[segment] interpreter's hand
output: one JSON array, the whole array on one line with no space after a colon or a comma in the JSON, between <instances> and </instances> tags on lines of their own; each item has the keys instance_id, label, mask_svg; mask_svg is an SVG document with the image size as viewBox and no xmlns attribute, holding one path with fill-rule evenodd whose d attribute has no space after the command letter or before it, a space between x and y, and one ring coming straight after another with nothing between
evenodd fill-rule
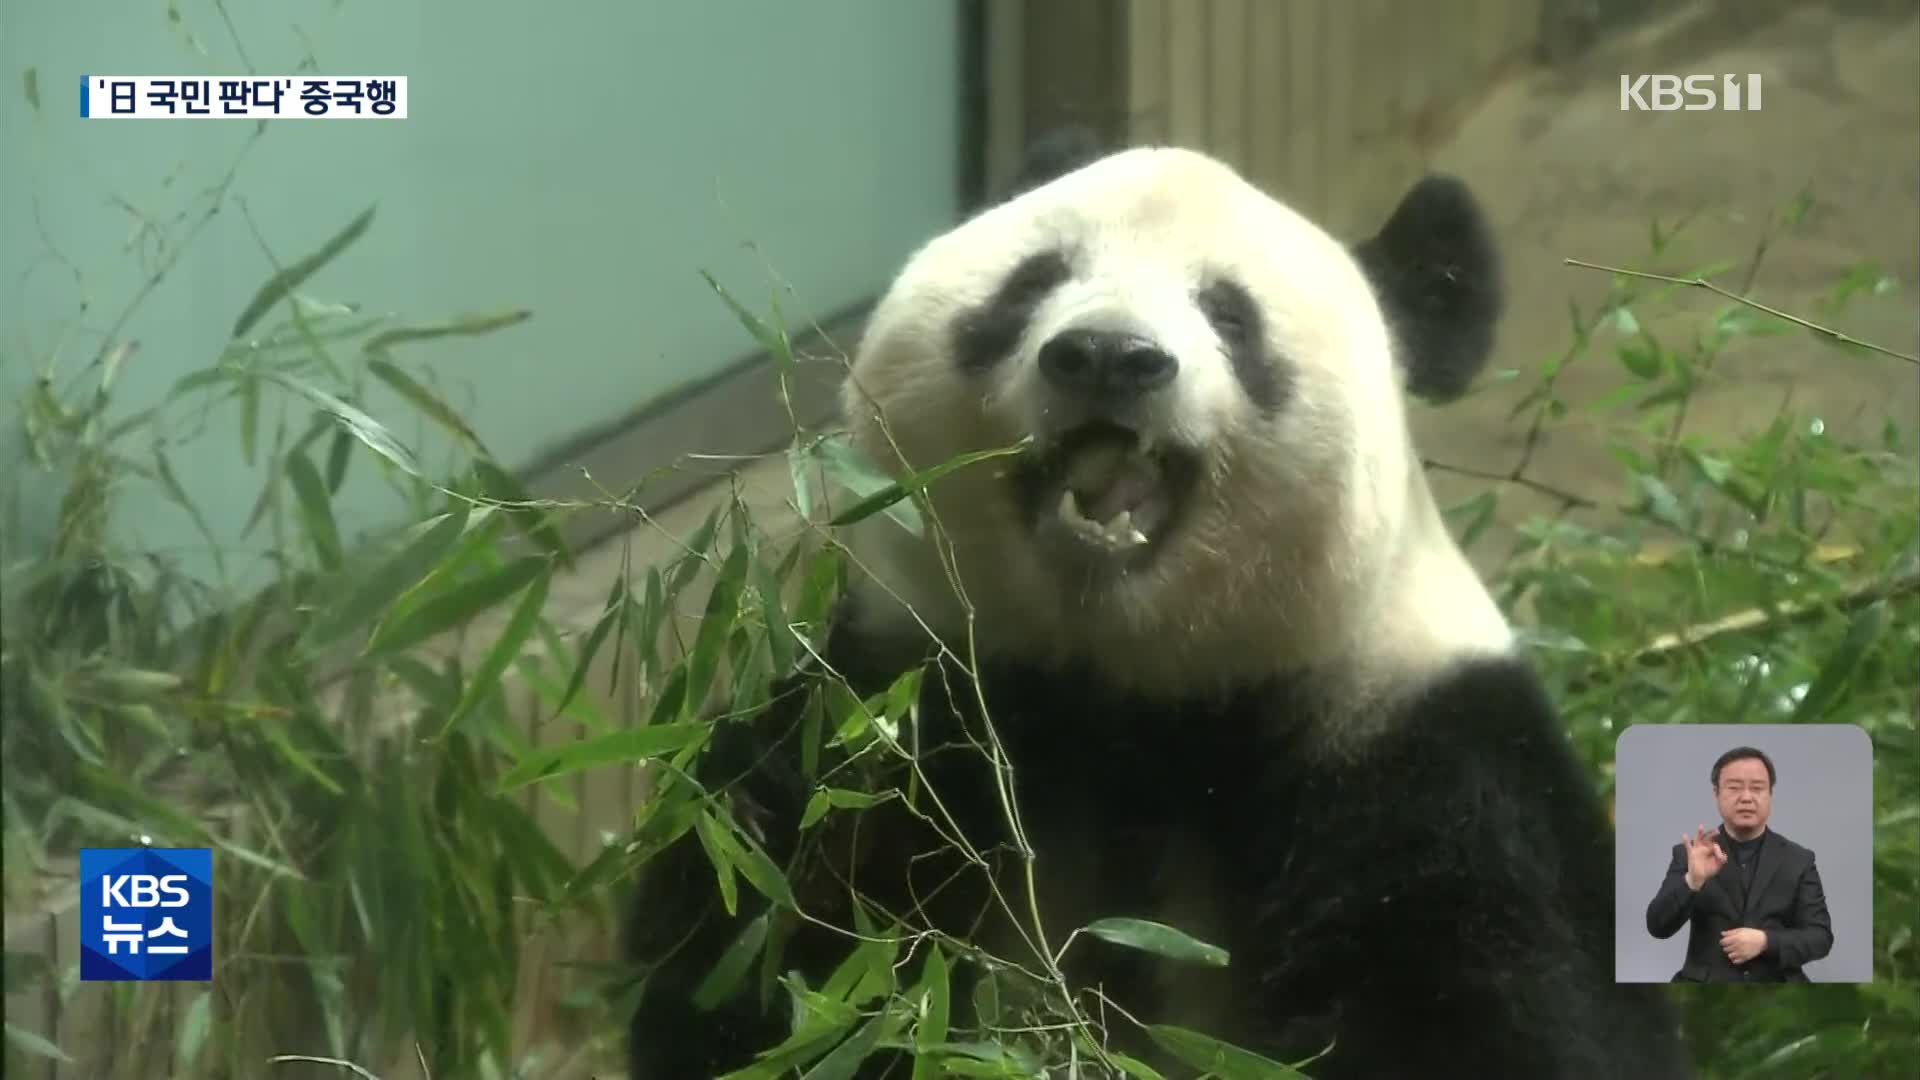
<instances>
[{"instance_id":1,"label":"interpreter's hand","mask_svg":"<svg viewBox=\"0 0 1920 1080\"><path fill-rule=\"evenodd\" d=\"M1731 962L1737 965L1742 965L1750 961L1765 950L1767 943L1767 936L1765 932L1754 928L1741 927L1728 930L1721 935L1720 943L1723 951Z\"/></svg>"},{"instance_id":2,"label":"interpreter's hand","mask_svg":"<svg viewBox=\"0 0 1920 1080\"><path fill-rule=\"evenodd\" d=\"M1717 842L1715 836L1701 825L1694 836L1683 835L1683 846L1686 852L1688 867L1685 878L1689 889L1696 892L1728 862L1728 855Z\"/></svg>"}]
</instances>

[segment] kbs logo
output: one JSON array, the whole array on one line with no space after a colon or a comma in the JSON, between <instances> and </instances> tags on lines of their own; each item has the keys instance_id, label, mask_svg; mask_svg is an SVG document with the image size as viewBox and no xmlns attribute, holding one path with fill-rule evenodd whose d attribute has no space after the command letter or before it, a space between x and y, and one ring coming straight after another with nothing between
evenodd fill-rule
<instances>
[{"instance_id":1,"label":"kbs logo","mask_svg":"<svg viewBox=\"0 0 1920 1080\"><path fill-rule=\"evenodd\" d=\"M81 849L81 981L210 981L212 963L212 850L132 848L128 849Z\"/></svg>"},{"instance_id":2,"label":"kbs logo","mask_svg":"<svg viewBox=\"0 0 1920 1080\"><path fill-rule=\"evenodd\" d=\"M1706 75L1681 76L1669 74L1629 76L1622 74L1620 78L1620 111L1760 111L1762 96L1762 78L1759 74L1714 76Z\"/></svg>"}]
</instances>

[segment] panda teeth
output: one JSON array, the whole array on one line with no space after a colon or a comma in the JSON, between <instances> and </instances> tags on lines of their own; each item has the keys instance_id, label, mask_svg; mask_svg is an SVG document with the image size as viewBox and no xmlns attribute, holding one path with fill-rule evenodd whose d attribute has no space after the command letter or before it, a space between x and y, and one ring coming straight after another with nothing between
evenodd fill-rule
<instances>
[{"instance_id":1,"label":"panda teeth","mask_svg":"<svg viewBox=\"0 0 1920 1080\"><path fill-rule=\"evenodd\" d=\"M1148 543L1146 535L1134 525L1131 510L1123 510L1103 525L1088 518L1081 509L1076 495L1071 488L1063 491L1056 513L1062 522L1087 541L1115 549Z\"/></svg>"},{"instance_id":2,"label":"panda teeth","mask_svg":"<svg viewBox=\"0 0 1920 1080\"><path fill-rule=\"evenodd\" d=\"M1146 543L1148 538L1134 525L1131 510L1126 510L1117 514L1102 527L1107 540L1117 546L1138 546Z\"/></svg>"},{"instance_id":3,"label":"panda teeth","mask_svg":"<svg viewBox=\"0 0 1920 1080\"><path fill-rule=\"evenodd\" d=\"M1078 526L1084 523L1089 523L1079 507L1076 495L1070 487L1063 491L1058 508L1058 516L1066 523L1073 526Z\"/></svg>"}]
</instances>

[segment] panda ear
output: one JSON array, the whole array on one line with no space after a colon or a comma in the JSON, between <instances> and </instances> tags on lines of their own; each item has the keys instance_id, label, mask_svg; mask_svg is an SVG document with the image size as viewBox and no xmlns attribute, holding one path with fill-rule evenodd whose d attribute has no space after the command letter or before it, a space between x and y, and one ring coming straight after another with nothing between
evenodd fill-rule
<instances>
[{"instance_id":1,"label":"panda ear","mask_svg":"<svg viewBox=\"0 0 1920 1080\"><path fill-rule=\"evenodd\" d=\"M1020 168L998 200L1004 202L1074 171L1104 156L1108 148L1102 138L1089 128L1078 125L1068 125L1053 130L1030 143L1023 156Z\"/></svg>"},{"instance_id":2,"label":"panda ear","mask_svg":"<svg viewBox=\"0 0 1920 1080\"><path fill-rule=\"evenodd\" d=\"M1355 255L1374 288L1399 344L1410 392L1441 404L1459 398L1483 369L1491 355L1495 328L1504 306L1502 270L1490 223L1465 182L1451 176L1426 175L1411 188L1376 235L1355 248Z\"/></svg>"}]
</instances>

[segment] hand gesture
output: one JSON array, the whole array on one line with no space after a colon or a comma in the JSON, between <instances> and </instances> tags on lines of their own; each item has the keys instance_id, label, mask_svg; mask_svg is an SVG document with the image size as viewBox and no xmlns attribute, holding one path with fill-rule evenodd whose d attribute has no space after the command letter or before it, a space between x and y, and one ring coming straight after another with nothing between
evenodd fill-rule
<instances>
[{"instance_id":1,"label":"hand gesture","mask_svg":"<svg viewBox=\"0 0 1920 1080\"><path fill-rule=\"evenodd\" d=\"M1744 965L1765 950L1767 943L1767 936L1764 931L1745 927L1726 930L1721 936L1720 943L1724 953L1734 965Z\"/></svg>"},{"instance_id":2,"label":"hand gesture","mask_svg":"<svg viewBox=\"0 0 1920 1080\"><path fill-rule=\"evenodd\" d=\"M1729 857L1703 825L1699 826L1696 834L1690 836L1683 833L1683 846L1687 860L1686 883L1691 890L1697 891L1727 863Z\"/></svg>"}]
</instances>

